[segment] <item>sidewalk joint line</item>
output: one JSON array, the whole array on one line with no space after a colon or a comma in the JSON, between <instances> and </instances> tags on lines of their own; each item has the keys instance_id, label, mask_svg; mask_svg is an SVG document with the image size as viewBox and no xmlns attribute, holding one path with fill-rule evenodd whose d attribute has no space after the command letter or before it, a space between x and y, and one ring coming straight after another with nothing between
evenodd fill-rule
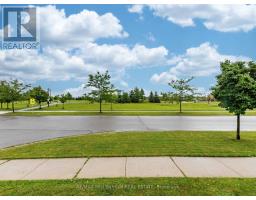
<instances>
[{"instance_id":1,"label":"sidewalk joint line","mask_svg":"<svg viewBox=\"0 0 256 200\"><path fill-rule=\"evenodd\" d=\"M128 158L126 156L125 161L125 177L127 177L127 160Z\"/></svg>"},{"instance_id":2,"label":"sidewalk joint line","mask_svg":"<svg viewBox=\"0 0 256 200\"><path fill-rule=\"evenodd\" d=\"M32 173L33 172L38 168L49 160L50 159L46 159L46 160L40 163L29 172L20 178L20 180L21 180Z\"/></svg>"},{"instance_id":3,"label":"sidewalk joint line","mask_svg":"<svg viewBox=\"0 0 256 200\"><path fill-rule=\"evenodd\" d=\"M142 125L147 129L145 130L149 130L150 131L151 130L141 118L141 116L137 116Z\"/></svg>"},{"instance_id":4,"label":"sidewalk joint line","mask_svg":"<svg viewBox=\"0 0 256 200\"><path fill-rule=\"evenodd\" d=\"M224 166L235 173L241 177L243 177L243 175L242 175L234 169L232 169L232 168L228 166L224 163L216 158L214 158L216 161Z\"/></svg>"},{"instance_id":5,"label":"sidewalk joint line","mask_svg":"<svg viewBox=\"0 0 256 200\"><path fill-rule=\"evenodd\" d=\"M2 165L10 161L11 160L7 160L2 163L0 165Z\"/></svg>"},{"instance_id":6,"label":"sidewalk joint line","mask_svg":"<svg viewBox=\"0 0 256 200\"><path fill-rule=\"evenodd\" d=\"M185 177L187 177L185 173L183 171L178 165L173 158L174 157L169 156L171 157L169 157L174 164L179 170L183 175Z\"/></svg>"},{"instance_id":7,"label":"sidewalk joint line","mask_svg":"<svg viewBox=\"0 0 256 200\"><path fill-rule=\"evenodd\" d=\"M89 160L91 158L86 158L85 162L83 164L80 169L79 169L75 175L72 179L76 179L81 170L83 169L86 164Z\"/></svg>"}]
</instances>

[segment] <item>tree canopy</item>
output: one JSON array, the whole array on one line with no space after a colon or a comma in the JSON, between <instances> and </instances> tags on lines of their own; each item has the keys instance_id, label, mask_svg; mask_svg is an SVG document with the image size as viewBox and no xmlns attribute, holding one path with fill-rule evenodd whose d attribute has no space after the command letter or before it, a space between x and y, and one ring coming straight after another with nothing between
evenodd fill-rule
<instances>
[{"instance_id":1,"label":"tree canopy","mask_svg":"<svg viewBox=\"0 0 256 200\"><path fill-rule=\"evenodd\" d=\"M248 62L250 63L242 62L231 62L227 60L220 64L221 73L216 77L217 81L216 86L212 88L212 94L220 103L219 105L227 110L231 113L237 114L237 139L240 139L240 115L245 114L246 110L250 109L254 109L256 106L256 66L254 62Z\"/></svg>"},{"instance_id":2,"label":"tree canopy","mask_svg":"<svg viewBox=\"0 0 256 200\"><path fill-rule=\"evenodd\" d=\"M111 77L108 71L107 71L104 73L97 72L96 74L89 74L88 78L89 78L87 83L86 86L87 88L91 86L92 90L90 93L90 95L91 95L99 101L100 105L100 112L102 112L102 100L104 100L114 88L110 81Z\"/></svg>"},{"instance_id":3,"label":"tree canopy","mask_svg":"<svg viewBox=\"0 0 256 200\"><path fill-rule=\"evenodd\" d=\"M182 101L186 100L185 99L185 98L193 96L194 90L194 88L193 87L189 85L189 82L193 80L193 77L186 79L181 79L173 80L167 84L174 89L178 98L178 100L180 104L180 112L182 112Z\"/></svg>"}]
</instances>

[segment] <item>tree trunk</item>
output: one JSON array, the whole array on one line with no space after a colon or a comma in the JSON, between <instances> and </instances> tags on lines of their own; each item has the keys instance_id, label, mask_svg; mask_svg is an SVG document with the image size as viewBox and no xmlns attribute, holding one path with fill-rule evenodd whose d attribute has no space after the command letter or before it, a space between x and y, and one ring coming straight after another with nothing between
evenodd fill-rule
<instances>
[{"instance_id":1,"label":"tree trunk","mask_svg":"<svg viewBox=\"0 0 256 200\"><path fill-rule=\"evenodd\" d=\"M7 103L7 109L9 109L9 103Z\"/></svg>"},{"instance_id":2,"label":"tree trunk","mask_svg":"<svg viewBox=\"0 0 256 200\"><path fill-rule=\"evenodd\" d=\"M237 132L236 139L239 140L240 140L240 114L237 114Z\"/></svg>"},{"instance_id":3,"label":"tree trunk","mask_svg":"<svg viewBox=\"0 0 256 200\"><path fill-rule=\"evenodd\" d=\"M15 112L14 107L14 101L12 101L12 108L13 114Z\"/></svg>"},{"instance_id":4,"label":"tree trunk","mask_svg":"<svg viewBox=\"0 0 256 200\"><path fill-rule=\"evenodd\" d=\"M39 109L41 109L41 102L39 102Z\"/></svg>"},{"instance_id":5,"label":"tree trunk","mask_svg":"<svg viewBox=\"0 0 256 200\"><path fill-rule=\"evenodd\" d=\"M64 102L62 108L63 110L64 108Z\"/></svg>"},{"instance_id":6,"label":"tree trunk","mask_svg":"<svg viewBox=\"0 0 256 200\"><path fill-rule=\"evenodd\" d=\"M1 110L3 107L3 102L1 102Z\"/></svg>"},{"instance_id":7,"label":"tree trunk","mask_svg":"<svg viewBox=\"0 0 256 200\"><path fill-rule=\"evenodd\" d=\"M100 100L100 113L102 113L102 101L101 96L99 102Z\"/></svg>"},{"instance_id":8,"label":"tree trunk","mask_svg":"<svg viewBox=\"0 0 256 200\"><path fill-rule=\"evenodd\" d=\"M179 104L180 102L180 114L182 111L182 101L180 100Z\"/></svg>"}]
</instances>

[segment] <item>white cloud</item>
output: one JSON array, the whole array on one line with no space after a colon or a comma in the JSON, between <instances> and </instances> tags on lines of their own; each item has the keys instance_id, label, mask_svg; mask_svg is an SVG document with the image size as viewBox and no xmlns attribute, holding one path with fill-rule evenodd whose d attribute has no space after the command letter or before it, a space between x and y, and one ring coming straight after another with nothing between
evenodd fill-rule
<instances>
[{"instance_id":1,"label":"white cloud","mask_svg":"<svg viewBox=\"0 0 256 200\"><path fill-rule=\"evenodd\" d=\"M85 88L85 84L82 84L78 87L70 88L66 89L62 92L59 92L59 94L63 94L63 93L65 94L69 92L74 97L84 96L84 94L89 92L92 90L89 88Z\"/></svg>"},{"instance_id":2,"label":"white cloud","mask_svg":"<svg viewBox=\"0 0 256 200\"><path fill-rule=\"evenodd\" d=\"M163 47L149 48L138 44L132 47L129 47L125 45L99 45L95 43L87 43L84 47L74 51L52 47L44 48L42 52L38 52L33 50L12 50L0 51L0 78L5 77L11 77L29 81L44 80L50 80L54 81L65 80L73 80L84 81L88 74L92 72L109 70L111 73L115 82L121 81L127 69L134 67L154 67L167 62L168 51ZM127 86L124 81L120 83L125 87Z\"/></svg>"},{"instance_id":3,"label":"white cloud","mask_svg":"<svg viewBox=\"0 0 256 200\"><path fill-rule=\"evenodd\" d=\"M128 47L127 45L115 44L117 45L109 45L105 44L103 45L99 45L94 43L90 43L83 48L81 48L81 54L87 62L96 64L105 68L106 67L117 70L120 70L131 67L152 67L160 65L167 62L168 51L165 47L161 46L153 48L148 48L143 45L137 44L132 47Z\"/></svg>"},{"instance_id":4,"label":"white cloud","mask_svg":"<svg viewBox=\"0 0 256 200\"><path fill-rule=\"evenodd\" d=\"M90 42L97 40L99 38L119 38L126 37L129 35L123 29L122 25L120 23L119 19L115 17L112 13L106 13L102 15L97 14L95 11L84 10L79 13L74 14L67 16L64 9L59 10L54 6L45 6L43 7L38 7L40 15L40 21L41 43L48 46L65 46L69 48L74 47L80 47L85 43L89 41Z\"/></svg>"},{"instance_id":5,"label":"white cloud","mask_svg":"<svg viewBox=\"0 0 256 200\"><path fill-rule=\"evenodd\" d=\"M210 90L203 87L196 87L198 88L194 88L196 89L196 92L198 95L202 95L206 96L210 94L212 92Z\"/></svg>"},{"instance_id":6,"label":"white cloud","mask_svg":"<svg viewBox=\"0 0 256 200\"><path fill-rule=\"evenodd\" d=\"M201 77L213 75L219 73L219 63L227 59L232 61L245 60L250 60L249 58L241 56L225 55L218 52L217 46L211 44L207 42L197 47L194 47L187 49L185 54L181 55L175 57L169 61L174 66L169 69L169 71L160 73L161 74L155 74L151 77L151 81L156 82L166 83L173 79L177 79L177 77L186 77L190 76Z\"/></svg>"},{"instance_id":7,"label":"white cloud","mask_svg":"<svg viewBox=\"0 0 256 200\"><path fill-rule=\"evenodd\" d=\"M199 19L203 21L204 26L208 29L223 32L234 32L241 31L248 32L256 27L256 5L204 5L200 4L188 5L159 5L154 4L150 5L147 5L154 15L160 17L180 26L184 27L195 26L195 20ZM141 16L143 8L140 8L139 12ZM132 10L137 10L134 8L129 8Z\"/></svg>"},{"instance_id":8,"label":"white cloud","mask_svg":"<svg viewBox=\"0 0 256 200\"><path fill-rule=\"evenodd\" d=\"M44 80L69 80L73 78L77 79L86 75L89 70L82 59L80 57L72 55L62 50L54 48L46 48L43 53L39 53L33 50L12 50L0 51L0 77L5 76L12 78L17 78L23 80L29 81Z\"/></svg>"},{"instance_id":9,"label":"white cloud","mask_svg":"<svg viewBox=\"0 0 256 200\"><path fill-rule=\"evenodd\" d=\"M132 13L142 14L143 12L143 10L144 6L139 4L134 4L136 5L132 5L130 8L129 6L128 10L131 14Z\"/></svg>"},{"instance_id":10,"label":"white cloud","mask_svg":"<svg viewBox=\"0 0 256 200\"><path fill-rule=\"evenodd\" d=\"M165 47L161 46L153 48L148 48L143 45L138 44L131 46L120 44L111 45L107 44L100 45L95 42L99 38L120 38L128 36L117 18L111 13L100 15L93 11L84 10L78 13L67 16L64 9L60 10L53 6L39 7L41 40L42 51L24 50L16 50L0 51L0 78L6 77L10 77L28 81L47 80L55 81L64 80L75 80L82 81L92 72L109 70L113 77L113 81L118 82L124 87L128 87L128 85L123 79L126 69L133 67L153 67L163 64L167 62L168 51Z\"/></svg>"}]
</instances>

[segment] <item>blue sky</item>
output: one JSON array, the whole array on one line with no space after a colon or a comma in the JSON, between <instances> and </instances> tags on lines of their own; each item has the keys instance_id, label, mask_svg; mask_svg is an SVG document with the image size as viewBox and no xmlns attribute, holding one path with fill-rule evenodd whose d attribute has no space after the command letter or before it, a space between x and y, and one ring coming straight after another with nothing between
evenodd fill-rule
<instances>
[{"instance_id":1,"label":"blue sky","mask_svg":"<svg viewBox=\"0 0 256 200\"><path fill-rule=\"evenodd\" d=\"M217 6L211 5L182 5L164 6L132 5L41 5L40 14L41 52L20 52L21 50L12 51L8 50L0 51L0 78L18 78L36 85L40 85L46 88L51 88L54 93L70 91L76 96L84 93L83 85L89 73L99 71L109 70L113 78L113 82L117 88L128 90L136 86L141 87L148 91L152 90L159 91L169 91L168 82L173 79L194 76L193 85L203 92L207 92L214 83L216 75L219 71L219 62L224 59L237 60L255 60L256 47L255 43L256 29L256 5L247 6L243 5L221 5Z\"/></svg>"}]
</instances>

